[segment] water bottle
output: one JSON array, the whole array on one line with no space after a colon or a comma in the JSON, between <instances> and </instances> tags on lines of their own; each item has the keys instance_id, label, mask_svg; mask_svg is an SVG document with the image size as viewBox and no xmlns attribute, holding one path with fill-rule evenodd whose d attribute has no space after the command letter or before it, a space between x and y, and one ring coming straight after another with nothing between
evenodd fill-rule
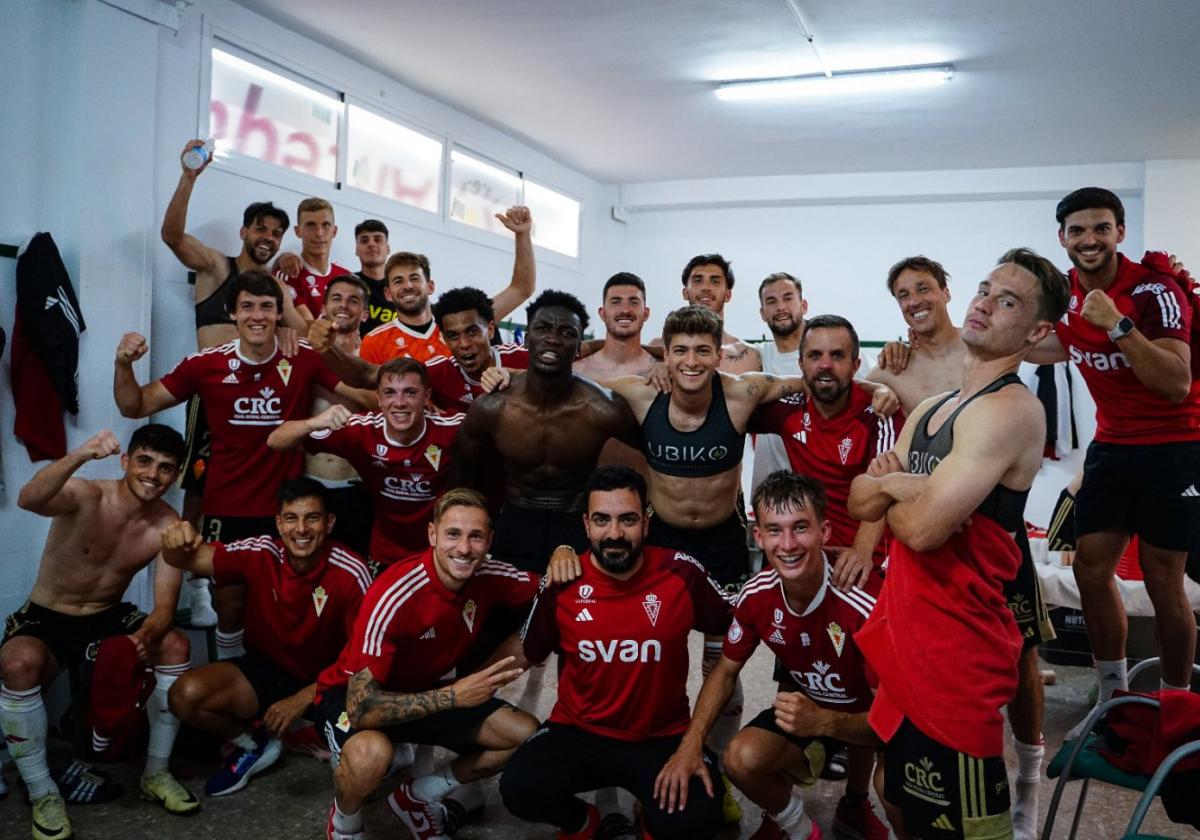
<instances>
[{"instance_id":1,"label":"water bottle","mask_svg":"<svg viewBox=\"0 0 1200 840\"><path fill-rule=\"evenodd\" d=\"M189 149L183 154L182 159L184 166L191 170L199 170L211 156L214 148L214 142L212 138L205 140L203 145Z\"/></svg>"}]
</instances>

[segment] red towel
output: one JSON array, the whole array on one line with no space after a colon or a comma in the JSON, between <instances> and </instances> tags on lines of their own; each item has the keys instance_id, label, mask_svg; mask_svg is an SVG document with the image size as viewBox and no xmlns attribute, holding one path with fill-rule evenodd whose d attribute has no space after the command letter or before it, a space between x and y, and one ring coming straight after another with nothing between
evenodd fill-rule
<instances>
[{"instance_id":1,"label":"red towel","mask_svg":"<svg viewBox=\"0 0 1200 840\"><path fill-rule=\"evenodd\" d=\"M93 671L87 723L92 733L92 746L95 753L104 760L115 760L121 756L132 738L137 735L144 722L144 716L140 714L155 687L154 671L147 663L139 661L135 645L127 635L108 637L100 643Z\"/></svg>"}]
</instances>

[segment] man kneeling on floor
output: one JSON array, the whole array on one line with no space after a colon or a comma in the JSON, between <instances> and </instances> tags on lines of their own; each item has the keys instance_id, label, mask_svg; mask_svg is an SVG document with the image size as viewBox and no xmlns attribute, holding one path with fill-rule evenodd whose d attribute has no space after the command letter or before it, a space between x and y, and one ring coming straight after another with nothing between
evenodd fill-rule
<instances>
[{"instance_id":1,"label":"man kneeling on floor","mask_svg":"<svg viewBox=\"0 0 1200 840\"><path fill-rule=\"evenodd\" d=\"M829 563L821 547L830 535L825 492L818 481L784 470L770 474L756 489L752 499L756 520L753 533L769 565L747 583L738 597L734 620L726 636L722 657L704 681L691 724L679 748L663 768L654 786L661 807L684 807L697 775L710 787L710 776L701 758L701 746L732 690L740 671L761 641L773 652L784 675L774 708L765 709L738 733L725 752L723 766L735 785L764 810L763 824L753 836L756 840L821 840L821 831L805 812L803 798L796 785L812 785L820 775L827 757L841 744L831 739L794 736L776 724L776 708L786 707L799 692L823 707L865 713L873 699L865 661L851 637L866 621L876 599L856 586L843 591L831 585ZM871 810L868 793L875 756L871 747L851 746L846 792L838 804L833 823L834 837L886 840L889 830Z\"/></svg>"},{"instance_id":2,"label":"man kneeling on floor","mask_svg":"<svg viewBox=\"0 0 1200 840\"><path fill-rule=\"evenodd\" d=\"M325 487L309 478L287 480L280 486L276 527L280 536L250 538L226 544L205 543L189 521L178 521L163 533L163 555L168 564L215 581L217 585L246 586L245 654L191 671L172 686L169 697L171 710L188 725L229 738L235 746L220 769L207 781L205 792L216 797L242 789L254 775L273 765L281 753L281 737L311 709L318 674L336 660L349 636L371 578L364 561L343 546L328 539L336 518L327 509Z\"/></svg>"},{"instance_id":3,"label":"man kneeling on floor","mask_svg":"<svg viewBox=\"0 0 1200 840\"><path fill-rule=\"evenodd\" d=\"M555 649L560 655L559 695L548 723L517 751L501 779L500 790L508 811L525 820L558 825L564 838L592 838L601 823L598 811L575 794L613 786L624 788L641 802L645 831L659 840L711 837L723 827L722 790L707 798L698 779L693 781L688 807L668 809L656 803L652 791L656 771L677 748L690 719L686 687L689 664L688 637L692 630L722 635L729 626L733 607L696 559L683 553L644 544L648 527L646 480L625 466L605 466L594 471L585 487L585 526L591 549L579 558L582 574L566 585L547 586L539 595L524 632L524 652L529 661L542 661ZM719 774L713 773L717 787L723 788ZM712 766L711 753L702 760Z\"/></svg>"},{"instance_id":4,"label":"man kneeling on floor","mask_svg":"<svg viewBox=\"0 0 1200 840\"><path fill-rule=\"evenodd\" d=\"M514 751L537 728L536 718L492 696L523 673L503 651L518 648L515 635L501 647L494 663L448 683L445 679L473 646L490 613L498 607L527 608L537 593L538 577L488 557L492 531L484 498L472 490L452 489L438 499L428 533L431 548L418 557L392 565L378 577L367 594L350 640L336 663L320 675L317 703L333 756L335 793L326 835L329 840L363 840L362 804L378 789L393 766L397 743L442 746L459 756L432 774L404 781L387 799L388 806L417 840L445 840L443 798L458 786L500 772Z\"/></svg>"}]
</instances>

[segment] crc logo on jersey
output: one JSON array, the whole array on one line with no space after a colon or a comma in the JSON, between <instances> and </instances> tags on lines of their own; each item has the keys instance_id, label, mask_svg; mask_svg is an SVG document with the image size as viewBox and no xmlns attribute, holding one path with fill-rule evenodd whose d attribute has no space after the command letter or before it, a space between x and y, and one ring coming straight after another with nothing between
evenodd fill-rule
<instances>
[{"instance_id":1,"label":"crc logo on jersey","mask_svg":"<svg viewBox=\"0 0 1200 840\"><path fill-rule=\"evenodd\" d=\"M853 446L853 439L849 437L845 437L841 442L838 447L839 456L842 464L845 465Z\"/></svg>"},{"instance_id":2,"label":"crc logo on jersey","mask_svg":"<svg viewBox=\"0 0 1200 840\"><path fill-rule=\"evenodd\" d=\"M1121 352L1107 353L1082 351L1074 346L1070 346L1069 351L1070 359L1078 365L1084 365L1101 372L1117 369L1121 367L1132 368L1131 364L1125 354Z\"/></svg>"},{"instance_id":3,"label":"crc logo on jersey","mask_svg":"<svg viewBox=\"0 0 1200 840\"><path fill-rule=\"evenodd\" d=\"M721 446L706 447L702 446L678 446L648 443L647 447L651 457L670 462L696 462L703 463L719 461L727 456L729 451L727 447Z\"/></svg>"},{"instance_id":4,"label":"crc logo on jersey","mask_svg":"<svg viewBox=\"0 0 1200 840\"><path fill-rule=\"evenodd\" d=\"M285 358L279 361L276 367L285 387L289 384L293 368L292 364Z\"/></svg>"},{"instance_id":5,"label":"crc logo on jersey","mask_svg":"<svg viewBox=\"0 0 1200 840\"><path fill-rule=\"evenodd\" d=\"M648 593L646 599L641 603L651 624L655 627L661 608L661 601L652 593Z\"/></svg>"},{"instance_id":6,"label":"crc logo on jersey","mask_svg":"<svg viewBox=\"0 0 1200 840\"><path fill-rule=\"evenodd\" d=\"M1018 622L1031 620L1033 616L1033 606L1029 598L1025 595L1021 593L1015 593L1008 598L1008 606L1014 617Z\"/></svg>"},{"instance_id":7,"label":"crc logo on jersey","mask_svg":"<svg viewBox=\"0 0 1200 840\"><path fill-rule=\"evenodd\" d=\"M282 403L281 398L275 396L275 391L268 386L261 389L258 396L242 397L235 400L233 404L233 415L229 421L234 425L278 425L281 420Z\"/></svg>"},{"instance_id":8,"label":"crc logo on jersey","mask_svg":"<svg viewBox=\"0 0 1200 840\"><path fill-rule=\"evenodd\" d=\"M583 584L578 587L576 602L578 604L595 604L596 600L592 598L594 591L594 587L588 584Z\"/></svg>"},{"instance_id":9,"label":"crc logo on jersey","mask_svg":"<svg viewBox=\"0 0 1200 840\"><path fill-rule=\"evenodd\" d=\"M601 661L605 663L619 662L630 663L636 662L645 663L661 661L661 644L658 640L652 639L641 641L630 639L615 640L581 640L578 644L578 652L581 660L585 662Z\"/></svg>"},{"instance_id":10,"label":"crc logo on jersey","mask_svg":"<svg viewBox=\"0 0 1200 840\"><path fill-rule=\"evenodd\" d=\"M380 493L383 497L394 500L425 501L432 499L434 494L431 479L418 473L410 473L407 477L399 476L387 476L384 480L384 486Z\"/></svg>"},{"instance_id":11,"label":"crc logo on jersey","mask_svg":"<svg viewBox=\"0 0 1200 840\"><path fill-rule=\"evenodd\" d=\"M827 632L834 646L836 653L840 657L843 650L846 638L846 634L837 622L831 622L827 627Z\"/></svg>"},{"instance_id":12,"label":"crc logo on jersey","mask_svg":"<svg viewBox=\"0 0 1200 840\"><path fill-rule=\"evenodd\" d=\"M468 599L463 609L462 614L464 620L470 632L473 632L476 614L476 602L472 599Z\"/></svg>"},{"instance_id":13,"label":"crc logo on jersey","mask_svg":"<svg viewBox=\"0 0 1200 840\"><path fill-rule=\"evenodd\" d=\"M743 638L744 632L739 622L735 619L730 626L727 635L728 642L735 644Z\"/></svg>"},{"instance_id":14,"label":"crc logo on jersey","mask_svg":"<svg viewBox=\"0 0 1200 840\"><path fill-rule=\"evenodd\" d=\"M945 807L950 803L946 796L942 773L936 769L932 761L927 756L922 758L917 762L909 762L905 764L903 788L908 792L919 799Z\"/></svg>"},{"instance_id":15,"label":"crc logo on jersey","mask_svg":"<svg viewBox=\"0 0 1200 840\"><path fill-rule=\"evenodd\" d=\"M806 671L790 671L791 676L804 690L810 697L827 702L844 704L853 702L855 698L848 697L840 674L831 670L832 666L824 661L818 660L812 663L812 670Z\"/></svg>"}]
</instances>

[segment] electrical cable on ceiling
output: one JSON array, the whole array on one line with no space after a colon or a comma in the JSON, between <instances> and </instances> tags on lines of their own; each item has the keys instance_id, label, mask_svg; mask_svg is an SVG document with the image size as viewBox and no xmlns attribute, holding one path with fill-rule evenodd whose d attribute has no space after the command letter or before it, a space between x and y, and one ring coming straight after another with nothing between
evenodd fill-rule
<instances>
[{"instance_id":1,"label":"electrical cable on ceiling","mask_svg":"<svg viewBox=\"0 0 1200 840\"><path fill-rule=\"evenodd\" d=\"M802 13L796 0L784 0L788 6L801 30L803 36L815 55L822 73L828 78L832 78L833 74L820 52L815 42L815 37L805 21Z\"/></svg>"}]
</instances>

